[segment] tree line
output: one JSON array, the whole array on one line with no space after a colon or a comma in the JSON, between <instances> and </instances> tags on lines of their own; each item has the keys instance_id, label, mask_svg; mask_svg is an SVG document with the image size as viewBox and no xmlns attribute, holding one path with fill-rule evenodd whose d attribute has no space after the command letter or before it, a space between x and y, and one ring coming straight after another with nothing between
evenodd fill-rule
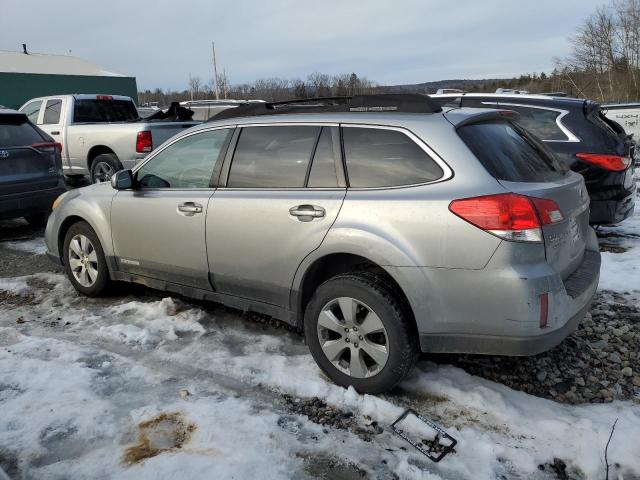
<instances>
[{"instance_id":1,"label":"tree line","mask_svg":"<svg viewBox=\"0 0 640 480\"><path fill-rule=\"evenodd\" d=\"M508 79L480 80L464 86L465 90L471 92L492 92L499 88L509 88L537 93L562 92L574 97L589 98L602 102L640 101L640 0L610 0L609 4L600 7L583 22L570 38L572 49L571 54L565 58L554 58L555 68L549 73L531 73ZM304 79L264 78L247 83L231 85L225 72L218 77L218 90L220 99L260 99L272 102L297 98L397 92L398 88L386 87L354 73L337 75L313 72ZM173 101L213 99L215 95L213 78L205 83L200 78L189 76L188 88L180 91L147 90L138 94L139 103L157 102L161 105L167 105ZM418 85L401 90L406 93L435 93L435 88ZM451 87L458 87L453 80Z\"/></svg>"}]
</instances>

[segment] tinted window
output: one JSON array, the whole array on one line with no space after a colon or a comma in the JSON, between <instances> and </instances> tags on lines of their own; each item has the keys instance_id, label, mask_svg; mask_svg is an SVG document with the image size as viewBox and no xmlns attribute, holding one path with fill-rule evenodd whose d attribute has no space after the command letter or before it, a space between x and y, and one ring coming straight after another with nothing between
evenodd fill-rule
<instances>
[{"instance_id":1,"label":"tinted window","mask_svg":"<svg viewBox=\"0 0 640 480\"><path fill-rule=\"evenodd\" d=\"M471 124L457 130L462 139L484 166L494 177L500 180L523 182L540 182L554 180L564 175L564 171L560 166L552 153L539 141L521 129L505 122Z\"/></svg>"},{"instance_id":2,"label":"tinted window","mask_svg":"<svg viewBox=\"0 0 640 480\"><path fill-rule=\"evenodd\" d=\"M44 113L43 118L43 124L58 124L60 120L62 101L58 99L56 100L48 100L46 104Z\"/></svg>"},{"instance_id":3,"label":"tinted window","mask_svg":"<svg viewBox=\"0 0 640 480\"><path fill-rule=\"evenodd\" d=\"M86 99L76 99L74 106L74 122L79 123L91 123L122 122L133 121L139 118L137 110L133 102L129 100L108 100Z\"/></svg>"},{"instance_id":4,"label":"tinted window","mask_svg":"<svg viewBox=\"0 0 640 480\"><path fill-rule=\"evenodd\" d=\"M334 145L332 137L332 131L331 127L324 127L317 145L313 160L308 182L309 187L338 187L335 161L338 153L334 151Z\"/></svg>"},{"instance_id":5,"label":"tinted window","mask_svg":"<svg viewBox=\"0 0 640 480\"><path fill-rule=\"evenodd\" d=\"M29 119L32 123L37 124L38 116L40 108L42 104L42 100L37 100L27 104L19 110L26 114Z\"/></svg>"},{"instance_id":6,"label":"tinted window","mask_svg":"<svg viewBox=\"0 0 640 480\"><path fill-rule=\"evenodd\" d=\"M0 147L6 147L25 146L44 142L43 138L29 122L24 121L24 117L16 116L0 116Z\"/></svg>"},{"instance_id":7,"label":"tinted window","mask_svg":"<svg viewBox=\"0 0 640 480\"><path fill-rule=\"evenodd\" d=\"M416 184L433 181L443 176L443 171L424 150L406 135L398 131L385 129L348 127L343 129L343 139L349 183L350 187L375 187L398 186Z\"/></svg>"},{"instance_id":8,"label":"tinted window","mask_svg":"<svg viewBox=\"0 0 640 480\"><path fill-rule=\"evenodd\" d=\"M565 133L561 130L556 122L560 112L536 108L522 107L500 104L500 108L511 110L518 112L520 116L517 123L525 128L543 140L567 140L568 138Z\"/></svg>"},{"instance_id":9,"label":"tinted window","mask_svg":"<svg viewBox=\"0 0 640 480\"><path fill-rule=\"evenodd\" d=\"M304 187L307 169L312 152L320 127L308 126L270 126L268 127L253 127L243 128L235 151L227 183L227 187L246 188L281 188Z\"/></svg>"},{"instance_id":10,"label":"tinted window","mask_svg":"<svg viewBox=\"0 0 640 480\"><path fill-rule=\"evenodd\" d=\"M160 152L137 171L137 179L142 187L155 188L208 188L209 186L215 164L224 153L224 148L227 139L231 132L230 128L194 134L179 140Z\"/></svg>"}]
</instances>

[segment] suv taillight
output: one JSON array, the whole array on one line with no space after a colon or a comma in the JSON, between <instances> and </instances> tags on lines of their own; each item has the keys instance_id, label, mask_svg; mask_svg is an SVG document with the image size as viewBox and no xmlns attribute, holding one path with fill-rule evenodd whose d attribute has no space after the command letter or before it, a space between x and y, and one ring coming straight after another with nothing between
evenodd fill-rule
<instances>
[{"instance_id":1,"label":"suv taillight","mask_svg":"<svg viewBox=\"0 0 640 480\"><path fill-rule=\"evenodd\" d=\"M558 223L564 219L559 206L552 200L525 196L513 193L506 193L454 200L450 203L449 210L456 215L479 228L506 240L530 242L542 242L543 238L541 229L543 225Z\"/></svg>"},{"instance_id":2,"label":"suv taillight","mask_svg":"<svg viewBox=\"0 0 640 480\"><path fill-rule=\"evenodd\" d=\"M137 153L146 153L151 152L153 148L152 135L151 131L141 131L137 133L136 150Z\"/></svg>"},{"instance_id":3,"label":"suv taillight","mask_svg":"<svg viewBox=\"0 0 640 480\"><path fill-rule=\"evenodd\" d=\"M42 152L51 153L55 151L61 154L62 149L62 145L57 142L48 142L44 143L40 143L32 144L31 147L36 149Z\"/></svg>"},{"instance_id":4,"label":"suv taillight","mask_svg":"<svg viewBox=\"0 0 640 480\"><path fill-rule=\"evenodd\" d=\"M628 168L631 163L631 157L625 157L616 155L589 153L577 153L576 157L592 165L611 171L622 171Z\"/></svg>"}]
</instances>

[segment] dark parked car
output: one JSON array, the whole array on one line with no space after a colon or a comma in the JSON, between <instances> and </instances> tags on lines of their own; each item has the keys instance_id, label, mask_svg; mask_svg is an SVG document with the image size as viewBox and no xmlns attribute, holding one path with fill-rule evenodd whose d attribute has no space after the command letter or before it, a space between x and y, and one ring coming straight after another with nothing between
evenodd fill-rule
<instances>
[{"instance_id":1,"label":"dark parked car","mask_svg":"<svg viewBox=\"0 0 640 480\"><path fill-rule=\"evenodd\" d=\"M583 175L591 201L590 224L610 224L620 222L631 215L634 208L635 184L633 177L633 161L635 144L620 125L605 116L599 104L589 100L541 95L501 94L450 94L431 97L444 107L496 108L514 110L520 114L519 123L544 141L566 167ZM493 141L487 137L486 142Z\"/></svg>"},{"instance_id":2,"label":"dark parked car","mask_svg":"<svg viewBox=\"0 0 640 480\"><path fill-rule=\"evenodd\" d=\"M12 110L0 109L0 219L23 217L31 224L44 226L53 202L58 196L66 191L62 170L61 155L61 146L45 133L30 122L25 114Z\"/></svg>"}]
</instances>

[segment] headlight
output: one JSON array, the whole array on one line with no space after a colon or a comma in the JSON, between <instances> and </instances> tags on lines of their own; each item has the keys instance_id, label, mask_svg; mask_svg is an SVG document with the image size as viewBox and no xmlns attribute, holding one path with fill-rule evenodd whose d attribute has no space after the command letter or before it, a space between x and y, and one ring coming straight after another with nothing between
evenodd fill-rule
<instances>
[{"instance_id":1,"label":"headlight","mask_svg":"<svg viewBox=\"0 0 640 480\"><path fill-rule=\"evenodd\" d=\"M65 192L57 197L54 201L51 208L53 210L57 209L60 205L60 204L63 199L68 193L69 192Z\"/></svg>"}]
</instances>

